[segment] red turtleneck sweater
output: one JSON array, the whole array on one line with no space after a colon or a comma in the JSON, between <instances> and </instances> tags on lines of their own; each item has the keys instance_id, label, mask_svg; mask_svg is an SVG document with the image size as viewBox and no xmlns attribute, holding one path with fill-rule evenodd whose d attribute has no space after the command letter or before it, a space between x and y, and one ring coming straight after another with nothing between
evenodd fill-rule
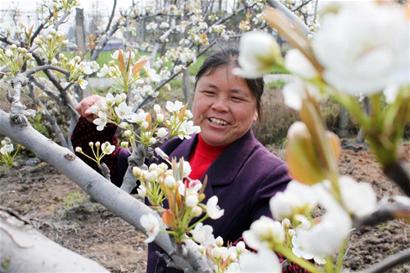
<instances>
[{"instance_id":1,"label":"red turtleneck sweater","mask_svg":"<svg viewBox=\"0 0 410 273\"><path fill-rule=\"evenodd\" d=\"M205 142L199 133L197 143L194 151L190 158L189 162L191 166L192 171L190 175L189 175L191 179L200 179L206 172L212 163L223 151L227 147L225 146L215 147L210 145Z\"/></svg>"}]
</instances>

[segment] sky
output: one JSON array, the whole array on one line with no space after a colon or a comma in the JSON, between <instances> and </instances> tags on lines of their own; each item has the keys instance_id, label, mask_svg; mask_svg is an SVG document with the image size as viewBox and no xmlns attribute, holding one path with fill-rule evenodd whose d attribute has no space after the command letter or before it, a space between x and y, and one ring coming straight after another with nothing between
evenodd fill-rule
<instances>
[{"instance_id":1,"label":"sky","mask_svg":"<svg viewBox=\"0 0 410 273\"><path fill-rule=\"evenodd\" d=\"M0 0L0 10L5 10L16 7L23 12L34 12L37 6L43 2L40 0ZM111 0L79 0L80 7L84 8L85 12L90 11L95 3L98 2L99 9L103 12L109 12L112 7L113 1ZM117 9L129 7L133 0L117 0ZM140 1L135 1L138 2Z\"/></svg>"}]
</instances>

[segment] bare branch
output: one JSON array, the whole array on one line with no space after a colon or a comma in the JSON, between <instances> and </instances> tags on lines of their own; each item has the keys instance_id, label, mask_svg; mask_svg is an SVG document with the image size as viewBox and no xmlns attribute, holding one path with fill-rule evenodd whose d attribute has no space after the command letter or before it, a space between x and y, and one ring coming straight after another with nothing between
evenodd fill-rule
<instances>
[{"instance_id":1,"label":"bare branch","mask_svg":"<svg viewBox=\"0 0 410 273\"><path fill-rule=\"evenodd\" d=\"M43 114L44 116L48 121L51 125L54 132L61 145L68 148L68 144L61 129L58 124L56 119L55 116L50 113L46 107L41 101L42 100L38 99L34 92L32 84L29 84L30 93L29 94L35 104L39 105L42 109Z\"/></svg>"},{"instance_id":2,"label":"bare branch","mask_svg":"<svg viewBox=\"0 0 410 273\"><path fill-rule=\"evenodd\" d=\"M306 36L310 34L310 30L308 28L300 19L278 0L268 0L267 2L270 6L279 10L294 23L297 28L302 31L302 33Z\"/></svg>"},{"instance_id":3,"label":"bare branch","mask_svg":"<svg viewBox=\"0 0 410 273\"><path fill-rule=\"evenodd\" d=\"M114 17L117 3L117 0L113 0L113 6L109 20L105 30L105 32L108 32L110 28L112 21Z\"/></svg>"},{"instance_id":4,"label":"bare branch","mask_svg":"<svg viewBox=\"0 0 410 273\"><path fill-rule=\"evenodd\" d=\"M395 203L391 204L386 204L382 206L376 211L371 214L361 218L356 219L354 223L355 228L361 228L365 226L375 226L382 223L387 221L396 219L400 217L401 218L410 217L410 207L400 203Z\"/></svg>"},{"instance_id":5,"label":"bare branch","mask_svg":"<svg viewBox=\"0 0 410 273\"><path fill-rule=\"evenodd\" d=\"M398 160L384 167L383 171L385 175L395 182L407 196L410 196L410 163L403 160Z\"/></svg>"},{"instance_id":6,"label":"bare branch","mask_svg":"<svg viewBox=\"0 0 410 273\"><path fill-rule=\"evenodd\" d=\"M110 272L97 263L65 248L50 240L41 234L30 225L29 222L16 215L8 209L0 207L0 243L2 251L0 250L1 272L7 272L14 273L28 270L33 273L52 272Z\"/></svg>"},{"instance_id":7,"label":"bare branch","mask_svg":"<svg viewBox=\"0 0 410 273\"><path fill-rule=\"evenodd\" d=\"M25 73L27 77L29 77L33 74L40 71L50 70L54 70L59 72L63 74L67 77L69 77L70 73L67 71L59 67L51 65L42 65L32 68L31 70L27 70L27 71L23 73Z\"/></svg>"}]
</instances>

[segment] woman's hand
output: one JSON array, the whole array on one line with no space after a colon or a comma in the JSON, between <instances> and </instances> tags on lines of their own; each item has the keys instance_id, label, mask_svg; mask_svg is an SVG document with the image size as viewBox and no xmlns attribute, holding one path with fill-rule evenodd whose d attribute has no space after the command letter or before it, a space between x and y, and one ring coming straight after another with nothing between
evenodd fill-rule
<instances>
[{"instance_id":1,"label":"woman's hand","mask_svg":"<svg viewBox=\"0 0 410 273\"><path fill-rule=\"evenodd\" d=\"M90 110L90 106L91 107L96 104L105 99L104 98L104 97L97 95L92 95L85 98L79 102L75 109L81 116L85 117L88 121L92 122L94 120L95 116Z\"/></svg>"}]
</instances>

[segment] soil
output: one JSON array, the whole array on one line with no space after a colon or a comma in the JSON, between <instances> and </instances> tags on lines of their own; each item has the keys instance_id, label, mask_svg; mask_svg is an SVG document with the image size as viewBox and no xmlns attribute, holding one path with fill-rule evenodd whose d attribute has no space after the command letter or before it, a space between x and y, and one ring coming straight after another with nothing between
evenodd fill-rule
<instances>
[{"instance_id":1,"label":"soil","mask_svg":"<svg viewBox=\"0 0 410 273\"><path fill-rule=\"evenodd\" d=\"M40 162L31 167L23 164L0 175L0 206L12 208L31 222L39 231L49 238L66 247L85 256L97 261L113 272L145 272L146 264L146 246L143 241L145 237L124 221L116 216L99 204L91 202L78 186L46 163ZM410 247L410 224L395 220L374 227L361 229L353 232L345 261L345 266L353 270L363 269L389 255ZM376 191L379 199L383 197L400 194L399 190L383 175L381 169L372 156L364 147L351 145L350 149L344 149L341 156L340 165L340 173L350 175L361 181L368 181ZM410 264L406 263L390 272L410 272ZM404 144L403 153L410 162L410 144Z\"/></svg>"}]
</instances>

